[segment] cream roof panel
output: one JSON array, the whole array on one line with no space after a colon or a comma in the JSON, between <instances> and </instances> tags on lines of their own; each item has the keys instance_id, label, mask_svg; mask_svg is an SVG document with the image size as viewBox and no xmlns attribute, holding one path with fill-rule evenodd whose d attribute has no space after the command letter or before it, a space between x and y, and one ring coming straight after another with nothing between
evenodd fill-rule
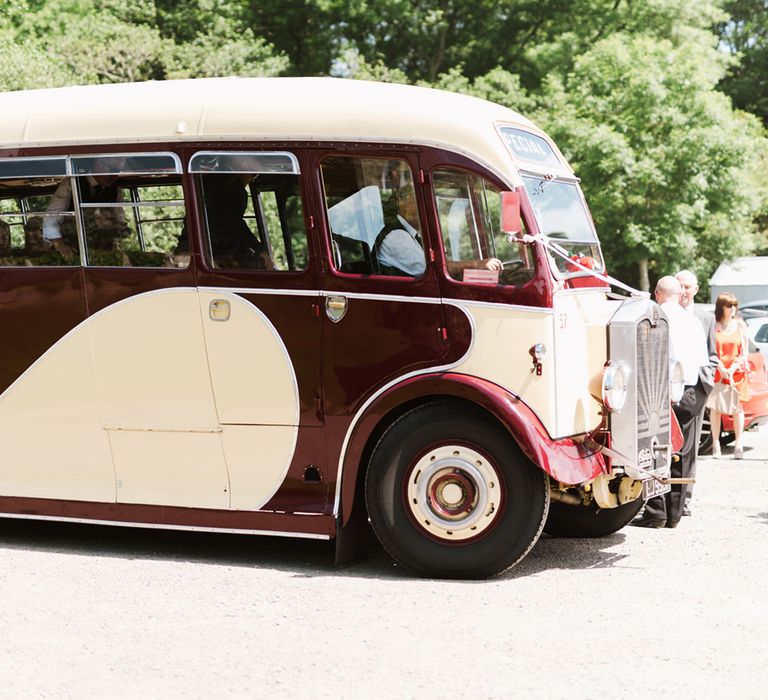
<instances>
[{"instance_id":1,"label":"cream roof panel","mask_svg":"<svg viewBox=\"0 0 768 700\"><path fill-rule=\"evenodd\" d=\"M82 86L0 94L0 148L78 144L163 142L198 140L336 140L431 144L474 155L501 174L514 177L511 158L494 126L500 123L520 126L541 133L529 120L512 110L483 100L444 91L412 86L328 78L220 78L211 79Z\"/></svg>"}]
</instances>

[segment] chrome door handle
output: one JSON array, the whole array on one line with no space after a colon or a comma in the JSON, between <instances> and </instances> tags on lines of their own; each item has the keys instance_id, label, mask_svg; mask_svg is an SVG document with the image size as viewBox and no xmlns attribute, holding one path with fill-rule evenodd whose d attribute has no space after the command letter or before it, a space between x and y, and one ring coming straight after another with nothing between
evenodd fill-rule
<instances>
[{"instance_id":1,"label":"chrome door handle","mask_svg":"<svg viewBox=\"0 0 768 700\"><path fill-rule=\"evenodd\" d=\"M330 296L326 298L325 306L326 314L331 321L335 323L341 321L346 313L348 305L348 301L346 297L342 296Z\"/></svg>"}]
</instances>

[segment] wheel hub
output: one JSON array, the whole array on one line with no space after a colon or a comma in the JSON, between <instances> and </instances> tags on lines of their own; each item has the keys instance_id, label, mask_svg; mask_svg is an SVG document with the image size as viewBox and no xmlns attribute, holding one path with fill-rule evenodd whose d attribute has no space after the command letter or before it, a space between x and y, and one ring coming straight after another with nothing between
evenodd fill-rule
<instances>
[{"instance_id":1,"label":"wheel hub","mask_svg":"<svg viewBox=\"0 0 768 700\"><path fill-rule=\"evenodd\" d=\"M441 539L455 541L467 539L479 535L492 524L499 511L501 492L498 473L489 460L475 450L465 446L447 445L429 451L418 460L410 472L407 493L408 507L416 522L431 534Z\"/></svg>"}]
</instances>

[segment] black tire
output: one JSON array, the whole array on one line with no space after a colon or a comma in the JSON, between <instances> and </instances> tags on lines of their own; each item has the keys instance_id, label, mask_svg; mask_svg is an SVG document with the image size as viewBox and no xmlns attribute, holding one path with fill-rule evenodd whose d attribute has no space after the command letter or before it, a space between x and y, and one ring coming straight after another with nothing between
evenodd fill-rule
<instances>
[{"instance_id":1,"label":"black tire","mask_svg":"<svg viewBox=\"0 0 768 700\"><path fill-rule=\"evenodd\" d=\"M549 502L549 489L546 475L525 458L508 432L481 411L469 404L445 401L426 404L404 414L387 429L373 452L366 477L366 504L373 529L384 547L396 561L423 576L450 578L483 578L497 574L521 560L536 542L545 523Z\"/></svg>"},{"instance_id":2,"label":"black tire","mask_svg":"<svg viewBox=\"0 0 768 700\"><path fill-rule=\"evenodd\" d=\"M544 532L554 537L591 538L603 537L618 531L628 524L639 512L645 503L642 499L637 500L611 509L599 509L593 505L587 506L577 506L556 502L551 503L547 521L544 528Z\"/></svg>"}]
</instances>

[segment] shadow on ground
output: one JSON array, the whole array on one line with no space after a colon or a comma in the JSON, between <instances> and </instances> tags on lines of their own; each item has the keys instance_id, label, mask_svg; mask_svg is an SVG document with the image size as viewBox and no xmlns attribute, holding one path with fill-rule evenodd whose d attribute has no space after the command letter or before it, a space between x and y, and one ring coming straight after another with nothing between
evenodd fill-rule
<instances>
[{"instance_id":1,"label":"shadow on ground","mask_svg":"<svg viewBox=\"0 0 768 700\"><path fill-rule=\"evenodd\" d=\"M374 539L370 544L367 555L344 567L334 566L335 542L294 538L207 533L91 525L30 520L0 519L0 550L18 550L46 552L77 556L191 562L217 566L261 567L290 572L299 577L325 577L329 576L401 579L413 579L412 573L396 564ZM502 575L503 580L538 574L549 569L584 569L612 567L626 556L604 551L624 541L624 534L617 533L601 539L562 539L543 536L523 561Z\"/></svg>"}]
</instances>

